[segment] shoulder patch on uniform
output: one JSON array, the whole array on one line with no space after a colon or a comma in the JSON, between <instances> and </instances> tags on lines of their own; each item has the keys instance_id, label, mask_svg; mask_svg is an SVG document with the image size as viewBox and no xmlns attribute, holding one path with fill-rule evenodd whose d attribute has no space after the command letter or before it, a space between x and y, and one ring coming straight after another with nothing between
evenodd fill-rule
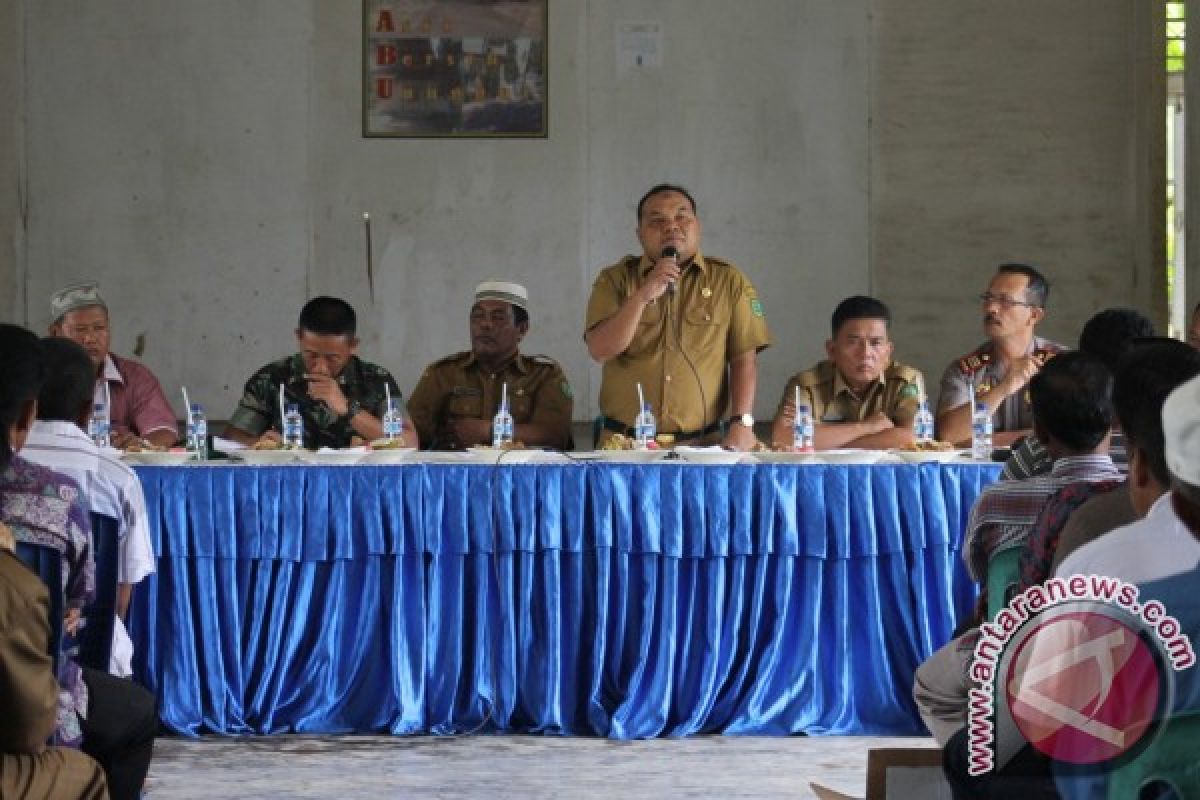
<instances>
[{"instance_id":1,"label":"shoulder patch on uniform","mask_svg":"<svg viewBox=\"0 0 1200 800\"><path fill-rule=\"evenodd\" d=\"M558 361L548 356L539 354L527 356L529 360L535 363L552 366L558 366Z\"/></svg>"},{"instance_id":2,"label":"shoulder patch on uniform","mask_svg":"<svg viewBox=\"0 0 1200 800\"><path fill-rule=\"evenodd\" d=\"M907 382L900 390L898 394L900 398L918 397L920 393L919 389L915 383Z\"/></svg>"},{"instance_id":3,"label":"shoulder patch on uniform","mask_svg":"<svg viewBox=\"0 0 1200 800\"><path fill-rule=\"evenodd\" d=\"M471 355L470 351L461 351L446 356L433 362L430 367L445 365L464 360Z\"/></svg>"},{"instance_id":4,"label":"shoulder patch on uniform","mask_svg":"<svg viewBox=\"0 0 1200 800\"><path fill-rule=\"evenodd\" d=\"M749 300L751 310L754 316L761 318L764 317L764 310L761 302L757 296L751 296Z\"/></svg>"},{"instance_id":5,"label":"shoulder patch on uniform","mask_svg":"<svg viewBox=\"0 0 1200 800\"><path fill-rule=\"evenodd\" d=\"M573 392L568 380L564 380L560 382L560 387L564 396L567 398L573 398Z\"/></svg>"}]
</instances>

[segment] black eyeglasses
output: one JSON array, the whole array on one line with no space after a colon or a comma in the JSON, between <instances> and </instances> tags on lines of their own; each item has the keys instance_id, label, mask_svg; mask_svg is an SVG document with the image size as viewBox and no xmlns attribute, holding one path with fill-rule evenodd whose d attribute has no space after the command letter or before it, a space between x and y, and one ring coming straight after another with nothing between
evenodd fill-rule
<instances>
[{"instance_id":1,"label":"black eyeglasses","mask_svg":"<svg viewBox=\"0 0 1200 800\"><path fill-rule=\"evenodd\" d=\"M1006 295L999 295L986 292L978 296L978 298L982 305L995 304L1004 309L1009 309L1016 306L1037 307L1036 304L1018 300Z\"/></svg>"}]
</instances>

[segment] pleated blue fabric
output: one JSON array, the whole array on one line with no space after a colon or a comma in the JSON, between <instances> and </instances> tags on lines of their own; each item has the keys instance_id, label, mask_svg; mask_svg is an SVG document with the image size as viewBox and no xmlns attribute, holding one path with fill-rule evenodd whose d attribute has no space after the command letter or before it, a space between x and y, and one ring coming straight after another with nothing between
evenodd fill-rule
<instances>
[{"instance_id":1,"label":"pleated blue fabric","mask_svg":"<svg viewBox=\"0 0 1200 800\"><path fill-rule=\"evenodd\" d=\"M159 570L136 590L130 621L137 678L160 697L162 720L177 733L381 732L447 734L499 730L625 739L696 734L909 734L923 730L910 695L913 673L969 610L976 592L960 562L959 545L972 502L1000 470L994 465L795 466L774 465L701 466L669 463L499 466L413 464L399 467L137 467L146 495Z\"/></svg>"}]
</instances>

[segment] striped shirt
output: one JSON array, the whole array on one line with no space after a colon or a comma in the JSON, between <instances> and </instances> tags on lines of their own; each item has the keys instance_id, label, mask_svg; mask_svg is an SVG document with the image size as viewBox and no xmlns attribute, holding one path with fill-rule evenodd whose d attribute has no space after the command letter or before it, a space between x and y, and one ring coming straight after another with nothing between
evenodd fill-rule
<instances>
[{"instance_id":1,"label":"striped shirt","mask_svg":"<svg viewBox=\"0 0 1200 800\"><path fill-rule=\"evenodd\" d=\"M1031 477L1048 474L1053 466L1053 462L1048 452L1034 435L1025 436L1013 449L1010 456L1005 463L999 480L1023 480ZM1111 434L1108 453L1114 464L1123 475L1128 472L1128 458L1123 432L1114 430Z\"/></svg>"},{"instance_id":2,"label":"striped shirt","mask_svg":"<svg viewBox=\"0 0 1200 800\"><path fill-rule=\"evenodd\" d=\"M1107 453L1064 457L1055 462L1049 474L1018 481L1001 481L986 487L972 508L962 551L968 570L976 581L986 580L988 559L1001 550L1024 544L1051 495L1068 484L1084 481L1101 481L1121 478L1119 472Z\"/></svg>"}]
</instances>

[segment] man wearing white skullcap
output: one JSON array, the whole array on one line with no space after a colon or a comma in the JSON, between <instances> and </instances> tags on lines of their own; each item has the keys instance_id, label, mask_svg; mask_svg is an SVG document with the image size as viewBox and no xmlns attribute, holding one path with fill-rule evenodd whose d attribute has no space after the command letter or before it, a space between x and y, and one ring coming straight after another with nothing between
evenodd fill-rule
<instances>
[{"instance_id":1,"label":"man wearing white skullcap","mask_svg":"<svg viewBox=\"0 0 1200 800\"><path fill-rule=\"evenodd\" d=\"M485 281L477 286L469 316L471 349L450 355L427 366L409 400L408 408L423 446L432 449L457 449L491 443L491 424L507 385L507 395L514 422L514 439L526 445L568 449L574 396L560 364L544 355L526 356L519 353L519 344L529 330L528 294L521 284L499 281Z\"/></svg>"}]
</instances>

